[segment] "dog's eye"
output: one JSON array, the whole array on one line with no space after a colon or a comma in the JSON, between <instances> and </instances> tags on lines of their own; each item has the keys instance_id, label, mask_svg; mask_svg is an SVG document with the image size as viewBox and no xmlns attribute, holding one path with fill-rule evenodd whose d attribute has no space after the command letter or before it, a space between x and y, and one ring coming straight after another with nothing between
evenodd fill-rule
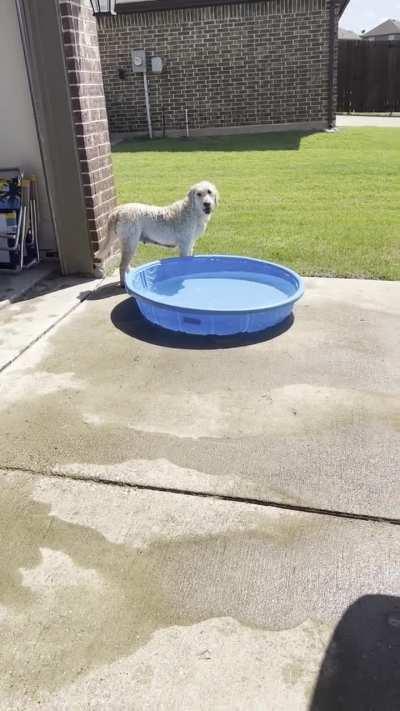
<instances>
[{"instance_id":1,"label":"dog's eye","mask_svg":"<svg viewBox=\"0 0 400 711\"><path fill-rule=\"evenodd\" d=\"M213 192L209 189L208 188L207 192L210 196L212 193Z\"/></svg>"},{"instance_id":2,"label":"dog's eye","mask_svg":"<svg viewBox=\"0 0 400 711\"><path fill-rule=\"evenodd\" d=\"M202 193L201 192L197 192L197 196L200 197L202 197Z\"/></svg>"}]
</instances>

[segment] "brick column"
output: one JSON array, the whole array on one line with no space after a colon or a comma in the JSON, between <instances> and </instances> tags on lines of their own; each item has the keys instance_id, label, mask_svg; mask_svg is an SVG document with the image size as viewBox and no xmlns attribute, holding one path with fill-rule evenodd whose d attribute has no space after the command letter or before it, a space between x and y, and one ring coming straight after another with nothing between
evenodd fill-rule
<instances>
[{"instance_id":1,"label":"brick column","mask_svg":"<svg viewBox=\"0 0 400 711\"><path fill-rule=\"evenodd\" d=\"M97 33L97 22L91 11L90 4L87 0L60 0L59 4L62 22L62 33L73 121L74 126L91 246L94 253L105 238L108 214L116 204L116 198L111 159L111 152Z\"/></svg>"}]
</instances>

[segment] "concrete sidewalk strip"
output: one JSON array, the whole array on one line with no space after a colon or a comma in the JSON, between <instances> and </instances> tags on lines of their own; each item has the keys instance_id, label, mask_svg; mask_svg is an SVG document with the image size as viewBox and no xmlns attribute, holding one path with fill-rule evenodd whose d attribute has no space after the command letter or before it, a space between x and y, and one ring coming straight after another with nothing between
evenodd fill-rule
<instances>
[{"instance_id":1,"label":"concrete sidewalk strip","mask_svg":"<svg viewBox=\"0 0 400 711\"><path fill-rule=\"evenodd\" d=\"M366 127L389 128L400 128L400 116L369 116L339 115L336 120L336 124L338 128L347 127Z\"/></svg>"},{"instance_id":2,"label":"concrete sidewalk strip","mask_svg":"<svg viewBox=\"0 0 400 711\"><path fill-rule=\"evenodd\" d=\"M399 670L388 685L400 618L399 526L352 521L171 494L137 491L128 488L2 471L0 494L0 708L5 710L40 709L152 711L159 710L319 711L333 707L324 705L325 694L332 699L341 697L345 708L360 711L368 707L382 711L398 708ZM381 665L379 682L375 684L377 655L389 665ZM337 633L345 623L345 634Z\"/></svg>"},{"instance_id":3,"label":"concrete sidewalk strip","mask_svg":"<svg viewBox=\"0 0 400 711\"><path fill-rule=\"evenodd\" d=\"M14 299L14 303L8 303L0 312L0 371L6 367L47 331L81 303L91 291L99 287L100 283L98 279L87 279L80 277L66 277L56 274L51 274L42 279Z\"/></svg>"},{"instance_id":4,"label":"concrete sidewalk strip","mask_svg":"<svg viewBox=\"0 0 400 711\"><path fill-rule=\"evenodd\" d=\"M0 463L8 466L171 488L188 489L305 507L400 519L400 357L400 283L327 279L306 279L306 295L297 307L294 325L274 339L238 347L228 342L224 348L212 343L205 348L198 342L182 341L148 326L136 313L133 301L111 284L97 290L92 297L2 373L0 384Z\"/></svg>"},{"instance_id":5,"label":"concrete sidewalk strip","mask_svg":"<svg viewBox=\"0 0 400 711\"><path fill-rule=\"evenodd\" d=\"M0 278L0 310L9 306L13 301L21 299L25 293L32 289L38 282L49 277L51 273L55 271L56 264L43 262L30 269L22 271L18 273L12 272L2 272Z\"/></svg>"}]
</instances>

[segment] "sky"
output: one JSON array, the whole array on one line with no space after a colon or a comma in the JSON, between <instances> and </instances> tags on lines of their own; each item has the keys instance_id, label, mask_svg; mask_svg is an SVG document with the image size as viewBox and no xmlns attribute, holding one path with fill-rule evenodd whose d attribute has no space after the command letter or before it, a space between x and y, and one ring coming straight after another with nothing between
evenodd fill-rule
<instances>
[{"instance_id":1,"label":"sky","mask_svg":"<svg viewBox=\"0 0 400 711\"><path fill-rule=\"evenodd\" d=\"M379 24L388 19L396 19L400 20L400 0L350 0L350 3L343 15L340 22L341 27L360 33L364 29L367 31L375 27Z\"/></svg>"}]
</instances>

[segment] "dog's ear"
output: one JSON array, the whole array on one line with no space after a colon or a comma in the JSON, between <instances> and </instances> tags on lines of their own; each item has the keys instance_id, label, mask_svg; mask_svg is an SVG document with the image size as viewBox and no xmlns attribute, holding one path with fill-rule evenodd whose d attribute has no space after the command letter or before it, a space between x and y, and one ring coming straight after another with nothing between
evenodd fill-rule
<instances>
[{"instance_id":1,"label":"dog's ear","mask_svg":"<svg viewBox=\"0 0 400 711\"><path fill-rule=\"evenodd\" d=\"M192 207L195 203L195 197L197 189L197 186L195 185L188 190L187 197Z\"/></svg>"},{"instance_id":2,"label":"dog's ear","mask_svg":"<svg viewBox=\"0 0 400 711\"><path fill-rule=\"evenodd\" d=\"M219 192L215 187L215 205L218 206L220 201L220 197Z\"/></svg>"}]
</instances>

